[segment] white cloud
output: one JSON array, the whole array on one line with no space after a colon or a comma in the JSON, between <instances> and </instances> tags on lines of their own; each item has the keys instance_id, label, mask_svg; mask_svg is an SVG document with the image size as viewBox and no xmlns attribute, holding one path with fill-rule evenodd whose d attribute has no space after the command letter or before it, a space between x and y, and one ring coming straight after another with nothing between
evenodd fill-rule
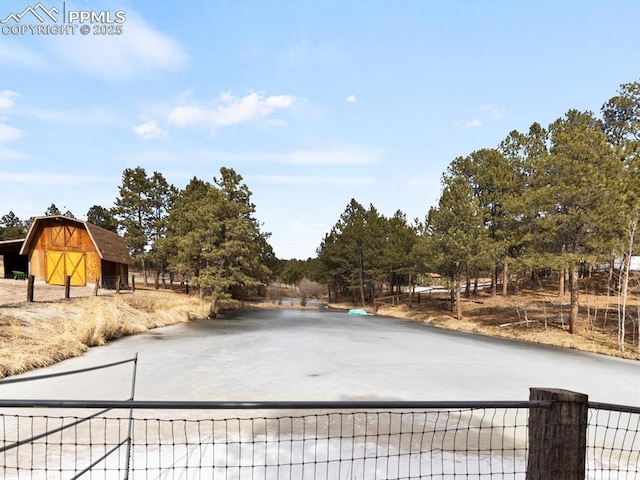
<instances>
[{"instance_id":1,"label":"white cloud","mask_svg":"<svg viewBox=\"0 0 640 480\"><path fill-rule=\"evenodd\" d=\"M204 124L209 123L209 112L202 108L198 107L175 107L170 113L168 119L169 124L180 127L184 127L190 125Z\"/></svg>"},{"instance_id":2,"label":"white cloud","mask_svg":"<svg viewBox=\"0 0 640 480\"><path fill-rule=\"evenodd\" d=\"M20 97L17 93L10 90L2 90L0 93L0 109L7 109L11 107L14 103L15 98Z\"/></svg>"},{"instance_id":3,"label":"white cloud","mask_svg":"<svg viewBox=\"0 0 640 480\"><path fill-rule=\"evenodd\" d=\"M58 36L52 39L52 47L55 53L67 63L89 74L113 82L129 82L142 75L159 70L173 70L182 67L187 59L187 55L178 41L160 32L149 25L131 10L127 10L126 22L122 24L122 35L76 35Z\"/></svg>"},{"instance_id":4,"label":"white cloud","mask_svg":"<svg viewBox=\"0 0 640 480\"><path fill-rule=\"evenodd\" d=\"M286 121L282 119L276 118L272 119L270 119L266 121L266 125L270 127L278 127L286 125Z\"/></svg>"},{"instance_id":5,"label":"white cloud","mask_svg":"<svg viewBox=\"0 0 640 480\"><path fill-rule=\"evenodd\" d=\"M177 127L200 126L209 127L213 132L217 129L268 117L278 110L287 109L291 107L296 99L293 95L284 95L266 96L255 92L242 97L236 97L228 92L222 94L214 101L215 105L212 109L199 106L183 106L174 108L170 113L168 119L169 124Z\"/></svg>"},{"instance_id":6,"label":"white cloud","mask_svg":"<svg viewBox=\"0 0 640 480\"><path fill-rule=\"evenodd\" d=\"M477 127L481 127L482 125L481 121L477 119L474 119L466 123L466 127L474 128Z\"/></svg>"},{"instance_id":7,"label":"white cloud","mask_svg":"<svg viewBox=\"0 0 640 480\"><path fill-rule=\"evenodd\" d=\"M345 99L347 103L356 103L357 101L357 100L354 94L350 94L350 95L345 98L347 99Z\"/></svg>"},{"instance_id":8,"label":"white cloud","mask_svg":"<svg viewBox=\"0 0 640 480\"><path fill-rule=\"evenodd\" d=\"M25 158L25 155L17 151L7 148L4 144L22 137L26 134L24 131L15 127L0 122L0 160L19 160Z\"/></svg>"},{"instance_id":9,"label":"white cloud","mask_svg":"<svg viewBox=\"0 0 640 480\"><path fill-rule=\"evenodd\" d=\"M0 144L8 142L24 136L25 135L24 131L12 126L5 124L0 124Z\"/></svg>"},{"instance_id":10,"label":"white cloud","mask_svg":"<svg viewBox=\"0 0 640 480\"><path fill-rule=\"evenodd\" d=\"M504 118L506 110L504 107L499 107L493 104L486 104L481 107L481 111L485 112L489 112L493 118L498 120Z\"/></svg>"},{"instance_id":11,"label":"white cloud","mask_svg":"<svg viewBox=\"0 0 640 480\"><path fill-rule=\"evenodd\" d=\"M141 124L133 127L133 132L138 136L144 140L147 140L157 138L163 138L167 136L167 132L160 127L156 121L151 120Z\"/></svg>"}]
</instances>

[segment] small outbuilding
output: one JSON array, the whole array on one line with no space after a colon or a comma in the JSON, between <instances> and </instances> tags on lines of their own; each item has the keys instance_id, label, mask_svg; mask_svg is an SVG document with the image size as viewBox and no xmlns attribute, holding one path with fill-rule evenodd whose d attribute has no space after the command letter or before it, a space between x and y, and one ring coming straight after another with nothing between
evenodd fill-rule
<instances>
[{"instance_id":1,"label":"small outbuilding","mask_svg":"<svg viewBox=\"0 0 640 480\"><path fill-rule=\"evenodd\" d=\"M20 255L20 251L25 239L17 239L15 240L10 240L0 241L0 278L15 278L18 276L23 277L27 271L27 264L28 260L26 256Z\"/></svg>"},{"instance_id":2,"label":"small outbuilding","mask_svg":"<svg viewBox=\"0 0 640 480\"><path fill-rule=\"evenodd\" d=\"M58 215L34 218L19 254L28 256L28 272L38 280L43 280L50 284L63 285L68 275L73 286L81 286L98 281L102 286L113 287L118 277L122 287L128 284L128 270L131 259L123 238L115 233L81 220Z\"/></svg>"}]
</instances>

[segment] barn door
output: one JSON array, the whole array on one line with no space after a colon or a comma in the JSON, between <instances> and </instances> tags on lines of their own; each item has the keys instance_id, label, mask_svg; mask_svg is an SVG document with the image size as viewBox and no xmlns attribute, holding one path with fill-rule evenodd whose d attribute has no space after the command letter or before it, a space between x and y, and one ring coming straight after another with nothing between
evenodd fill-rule
<instances>
[{"instance_id":1,"label":"barn door","mask_svg":"<svg viewBox=\"0 0 640 480\"><path fill-rule=\"evenodd\" d=\"M71 277L71 285L76 286L82 286L86 285L86 265L85 254L82 252L66 252L65 259L65 273Z\"/></svg>"},{"instance_id":2,"label":"barn door","mask_svg":"<svg viewBox=\"0 0 640 480\"><path fill-rule=\"evenodd\" d=\"M79 229L73 226L65 225L63 226L54 226L50 228L50 242L52 246L69 247L78 247L80 244L80 236Z\"/></svg>"},{"instance_id":3,"label":"barn door","mask_svg":"<svg viewBox=\"0 0 640 480\"><path fill-rule=\"evenodd\" d=\"M50 251L46 251L46 282L49 284L60 285L64 285L65 275L65 258L64 252Z\"/></svg>"},{"instance_id":4,"label":"barn door","mask_svg":"<svg viewBox=\"0 0 640 480\"><path fill-rule=\"evenodd\" d=\"M57 285L64 285L66 275L71 276L71 285L76 286L82 286L86 285L86 260L85 253L81 252L66 252L46 251L46 258L47 270L46 279L47 283Z\"/></svg>"}]
</instances>

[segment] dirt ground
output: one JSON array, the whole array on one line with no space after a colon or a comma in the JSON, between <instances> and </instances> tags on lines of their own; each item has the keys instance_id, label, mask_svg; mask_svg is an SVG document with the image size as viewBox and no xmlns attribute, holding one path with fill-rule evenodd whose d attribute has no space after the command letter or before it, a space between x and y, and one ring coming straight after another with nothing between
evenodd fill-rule
<instances>
[{"instance_id":1,"label":"dirt ground","mask_svg":"<svg viewBox=\"0 0 640 480\"><path fill-rule=\"evenodd\" d=\"M15 305L23 304L27 305L27 280L0 279L0 309L9 306L15 307ZM64 301L64 286L50 285L42 281L36 281L34 285L34 303ZM94 285L80 287L71 287L70 292L70 299L94 296ZM115 292L99 288L98 295L113 295Z\"/></svg>"},{"instance_id":2,"label":"dirt ground","mask_svg":"<svg viewBox=\"0 0 640 480\"><path fill-rule=\"evenodd\" d=\"M568 330L569 306L569 294L559 298L553 287L545 290L522 289L516 294L491 296L488 292L462 299L463 320L458 321L450 310L450 305L445 295L430 298L422 296L420 303L396 305L379 308L378 313L412 320L448 329L469 331L481 334L562 347L632 359L640 359L637 318L640 318L640 306L636 300L629 301L627 314L625 352L621 351L618 342L618 306L616 297L583 292L580 297L578 333L570 334Z\"/></svg>"}]
</instances>

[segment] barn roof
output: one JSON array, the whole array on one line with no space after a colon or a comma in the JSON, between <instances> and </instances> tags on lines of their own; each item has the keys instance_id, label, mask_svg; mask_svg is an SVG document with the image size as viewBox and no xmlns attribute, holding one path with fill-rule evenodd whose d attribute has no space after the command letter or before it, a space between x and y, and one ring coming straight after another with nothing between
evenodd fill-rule
<instances>
[{"instance_id":1,"label":"barn roof","mask_svg":"<svg viewBox=\"0 0 640 480\"><path fill-rule=\"evenodd\" d=\"M13 253L19 253L21 247L25 239L17 239L13 240L8 240L0 241L0 254Z\"/></svg>"},{"instance_id":2,"label":"barn roof","mask_svg":"<svg viewBox=\"0 0 640 480\"><path fill-rule=\"evenodd\" d=\"M122 237L115 233L79 219L57 215L55 216L49 216L35 217L32 222L20 252L23 255L27 255L31 244L35 240L38 227L41 223L59 222L84 227L88 233L101 259L117 263L126 264L131 264L131 258L127 248Z\"/></svg>"}]
</instances>

